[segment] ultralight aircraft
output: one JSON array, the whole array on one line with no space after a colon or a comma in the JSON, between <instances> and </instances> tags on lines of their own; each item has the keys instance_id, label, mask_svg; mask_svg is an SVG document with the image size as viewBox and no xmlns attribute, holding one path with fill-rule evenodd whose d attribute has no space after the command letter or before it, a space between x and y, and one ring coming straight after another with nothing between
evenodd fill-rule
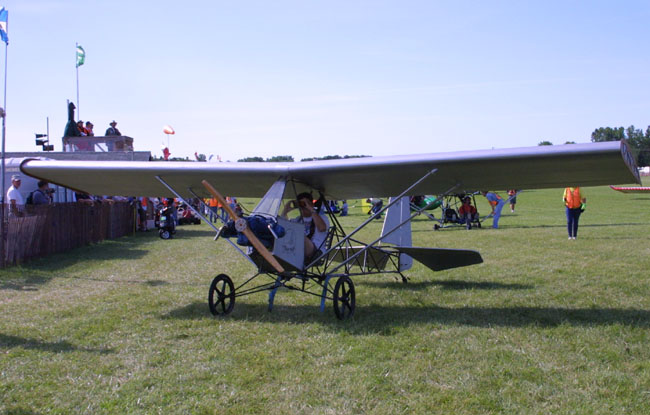
<instances>
[{"instance_id":1,"label":"ultralight aircraft","mask_svg":"<svg viewBox=\"0 0 650 415\"><path fill-rule=\"evenodd\" d=\"M294 163L265 163L133 162L61 161L26 159L20 168L27 175L90 194L134 196L177 197L187 203L188 198L216 197L227 207L221 194L243 197L262 197L249 218L237 218L234 228L248 246L245 251L228 239L224 239L253 264L256 273L236 286L228 275L221 273L214 278L209 288L208 303L211 313L224 316L232 311L237 297L268 290L269 311L279 288L288 288L320 297L322 311L327 300L332 300L336 317L342 320L353 315L355 310L355 288L351 277L372 274L393 274L407 280L403 273L412 267L414 259L434 271L481 263L482 259L477 251L412 246L410 221L429 206L424 206L411 213L408 196L427 194L440 195L431 204L450 194L500 188L535 189L640 182L634 159L626 141L412 155L358 158ZM277 216L283 200L293 199L303 191L312 191L322 200L360 199L369 195L390 198L388 204L347 234L333 215L329 215L331 226L328 232L327 244L318 257L305 261L303 256L305 227ZM376 217L386 212L381 234L371 242L358 241L354 236ZM272 240L263 241L251 230L253 222L266 224ZM273 232L278 224L283 228L283 237ZM220 229L207 221L219 235ZM229 217L236 218L230 209Z\"/></svg>"}]
</instances>

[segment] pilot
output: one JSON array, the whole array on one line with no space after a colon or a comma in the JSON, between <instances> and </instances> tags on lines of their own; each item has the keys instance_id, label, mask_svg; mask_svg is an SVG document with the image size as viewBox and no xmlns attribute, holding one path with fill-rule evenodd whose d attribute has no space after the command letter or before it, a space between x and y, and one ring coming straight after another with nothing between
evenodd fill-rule
<instances>
[{"instance_id":1,"label":"pilot","mask_svg":"<svg viewBox=\"0 0 650 415\"><path fill-rule=\"evenodd\" d=\"M299 194L295 200L288 201L284 206L281 216L287 219L287 214L294 209L298 208L300 212L300 216L289 221L296 223L303 223L305 228L304 253L305 263L310 262L320 256L324 249L329 227L329 220L325 214L317 212L312 201L312 195L307 192Z\"/></svg>"}]
</instances>

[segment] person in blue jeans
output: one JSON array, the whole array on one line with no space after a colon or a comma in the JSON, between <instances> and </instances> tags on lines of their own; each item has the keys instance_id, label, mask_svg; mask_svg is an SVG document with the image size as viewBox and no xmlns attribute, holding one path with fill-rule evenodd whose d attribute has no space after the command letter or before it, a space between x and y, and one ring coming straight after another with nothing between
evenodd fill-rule
<instances>
[{"instance_id":1,"label":"person in blue jeans","mask_svg":"<svg viewBox=\"0 0 650 415\"><path fill-rule=\"evenodd\" d=\"M577 238L579 218L585 207L586 203L586 198L584 192L581 191L580 187L566 187L563 196L563 200L565 204L567 221L568 239L573 241Z\"/></svg>"},{"instance_id":2,"label":"person in blue jeans","mask_svg":"<svg viewBox=\"0 0 650 415\"><path fill-rule=\"evenodd\" d=\"M492 228L497 229L502 210L506 202L495 192L490 192L484 191L480 193L482 193L486 198L490 204L492 209L493 223Z\"/></svg>"}]
</instances>

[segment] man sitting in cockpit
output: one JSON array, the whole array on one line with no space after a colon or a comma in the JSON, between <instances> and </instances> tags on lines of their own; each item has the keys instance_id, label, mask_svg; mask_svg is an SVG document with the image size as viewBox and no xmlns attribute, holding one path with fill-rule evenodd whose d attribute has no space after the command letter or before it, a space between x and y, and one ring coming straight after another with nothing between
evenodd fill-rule
<instances>
[{"instance_id":1,"label":"man sitting in cockpit","mask_svg":"<svg viewBox=\"0 0 650 415\"><path fill-rule=\"evenodd\" d=\"M324 249L329 227L329 221L325 213L322 208L320 213L316 210L312 200L312 195L307 192L299 194L295 200L288 201L284 206L281 216L287 219L287 214L294 209L298 208L300 212L300 216L289 221L296 223L303 223L305 228L304 256L306 264L315 259L322 254Z\"/></svg>"}]
</instances>

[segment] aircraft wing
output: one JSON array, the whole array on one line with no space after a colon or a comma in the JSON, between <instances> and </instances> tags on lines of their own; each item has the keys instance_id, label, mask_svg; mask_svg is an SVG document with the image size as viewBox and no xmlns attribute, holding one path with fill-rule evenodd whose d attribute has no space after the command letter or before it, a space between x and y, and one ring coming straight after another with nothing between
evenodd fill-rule
<instances>
[{"instance_id":1,"label":"aircraft wing","mask_svg":"<svg viewBox=\"0 0 650 415\"><path fill-rule=\"evenodd\" d=\"M610 184L610 188L617 191L624 193L650 193L650 187L629 187L611 186Z\"/></svg>"},{"instance_id":2,"label":"aircraft wing","mask_svg":"<svg viewBox=\"0 0 650 415\"><path fill-rule=\"evenodd\" d=\"M190 196L189 188L202 196L209 197L200 182L205 179L223 194L244 197L261 197L277 179L285 177L315 189L334 199L353 199L367 197L385 197L399 194L429 171L437 168L437 172L415 187L410 194L440 194L457 184L456 191L468 191L510 188L525 189L612 184L640 183L634 160L626 142L611 142L441 153L286 163L251 163L149 162L25 160L20 167L25 174L70 188L97 195L150 196L173 196L155 177L160 177L183 196Z\"/></svg>"}]
</instances>

